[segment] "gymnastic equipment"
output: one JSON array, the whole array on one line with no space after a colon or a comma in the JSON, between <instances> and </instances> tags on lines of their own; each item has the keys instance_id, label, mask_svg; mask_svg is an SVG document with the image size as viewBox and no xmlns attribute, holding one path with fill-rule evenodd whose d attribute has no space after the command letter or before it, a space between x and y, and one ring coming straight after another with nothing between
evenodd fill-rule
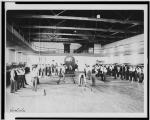
<instances>
[{"instance_id":1,"label":"gymnastic equipment","mask_svg":"<svg viewBox=\"0 0 150 120\"><path fill-rule=\"evenodd\" d=\"M75 62L75 58L72 56L66 56L64 60L64 64L66 65L66 73L64 74L74 74L75 70L75 68L76 70L78 66L77 65Z\"/></svg>"},{"instance_id":2,"label":"gymnastic equipment","mask_svg":"<svg viewBox=\"0 0 150 120\"><path fill-rule=\"evenodd\" d=\"M69 77L74 81L72 82L76 83L74 78L75 76L75 69L79 68L78 67L78 66L75 62L75 58L72 56L69 55L65 57L64 61L65 69L66 69L65 72L65 77Z\"/></svg>"}]
</instances>

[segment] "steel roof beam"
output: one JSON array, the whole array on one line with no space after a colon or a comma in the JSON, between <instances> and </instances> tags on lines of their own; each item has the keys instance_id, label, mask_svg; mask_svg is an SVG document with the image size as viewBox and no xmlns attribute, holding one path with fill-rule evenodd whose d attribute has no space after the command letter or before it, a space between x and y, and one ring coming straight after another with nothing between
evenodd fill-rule
<instances>
[{"instance_id":1,"label":"steel roof beam","mask_svg":"<svg viewBox=\"0 0 150 120\"><path fill-rule=\"evenodd\" d=\"M91 37L94 35L85 34L78 34L64 33L33 33L30 35L40 35L38 36L43 35L54 35L58 36L56 35L70 36L74 36L85 37L86 36ZM97 37L110 38L125 38L123 37L115 36L103 35L95 35Z\"/></svg>"},{"instance_id":2,"label":"steel roof beam","mask_svg":"<svg viewBox=\"0 0 150 120\"><path fill-rule=\"evenodd\" d=\"M109 29L95 28L88 28L74 27L69 27L55 26L22 26L22 28L26 28L37 29L55 29L70 30L77 30L81 31L79 30L84 31L99 31L108 32L112 32L127 33L138 33L134 31L127 31L117 30Z\"/></svg>"},{"instance_id":3,"label":"steel roof beam","mask_svg":"<svg viewBox=\"0 0 150 120\"><path fill-rule=\"evenodd\" d=\"M84 39L75 39L65 38L61 38L51 39L45 38L41 39L39 38L35 38L31 40L36 41L34 40L39 41L41 42L45 40L50 42L53 41L59 41L57 40L62 41L66 40L64 41L68 40L66 41L72 41L77 40L75 41L79 40L77 41L82 40L86 40Z\"/></svg>"},{"instance_id":4,"label":"steel roof beam","mask_svg":"<svg viewBox=\"0 0 150 120\"><path fill-rule=\"evenodd\" d=\"M66 16L61 16L53 15L55 16L49 15L26 15L22 16L17 16L17 18L31 18L42 19L40 18L49 19L60 19L73 20L88 21L104 22L115 23L127 24L131 24L140 25L144 23L135 21L124 20L110 19L99 18L98 20L98 18L94 18L82 17Z\"/></svg>"}]
</instances>

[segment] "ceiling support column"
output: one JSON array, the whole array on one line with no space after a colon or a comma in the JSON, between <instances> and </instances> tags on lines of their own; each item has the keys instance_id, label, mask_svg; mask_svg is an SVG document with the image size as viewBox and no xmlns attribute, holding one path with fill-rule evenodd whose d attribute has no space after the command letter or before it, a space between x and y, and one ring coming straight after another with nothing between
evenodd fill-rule
<instances>
[{"instance_id":1,"label":"ceiling support column","mask_svg":"<svg viewBox=\"0 0 150 120\"><path fill-rule=\"evenodd\" d=\"M70 43L64 43L64 53L70 53Z\"/></svg>"}]
</instances>

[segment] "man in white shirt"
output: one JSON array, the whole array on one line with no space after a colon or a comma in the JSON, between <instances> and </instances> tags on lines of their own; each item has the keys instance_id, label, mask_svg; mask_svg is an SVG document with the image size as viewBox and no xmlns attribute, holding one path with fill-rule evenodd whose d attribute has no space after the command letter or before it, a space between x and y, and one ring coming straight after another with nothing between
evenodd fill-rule
<instances>
[{"instance_id":1,"label":"man in white shirt","mask_svg":"<svg viewBox=\"0 0 150 120\"><path fill-rule=\"evenodd\" d=\"M78 76L78 84L79 84L79 86L81 86L81 81L84 81L84 83L86 84L86 77L85 77L85 64L84 65L80 65L78 66L79 76ZM82 79L81 79L81 76L82 76ZM83 79L83 80L82 80Z\"/></svg>"},{"instance_id":2,"label":"man in white shirt","mask_svg":"<svg viewBox=\"0 0 150 120\"><path fill-rule=\"evenodd\" d=\"M103 77L104 79L103 73L104 71L103 70L104 68L101 64L100 69L100 74L102 82L104 80Z\"/></svg>"},{"instance_id":3,"label":"man in white shirt","mask_svg":"<svg viewBox=\"0 0 150 120\"><path fill-rule=\"evenodd\" d=\"M106 67L103 67L103 81L106 81L106 75L107 71Z\"/></svg>"},{"instance_id":4,"label":"man in white shirt","mask_svg":"<svg viewBox=\"0 0 150 120\"><path fill-rule=\"evenodd\" d=\"M112 64L110 67L110 75L112 76L113 75L113 71L114 67Z\"/></svg>"},{"instance_id":5,"label":"man in white shirt","mask_svg":"<svg viewBox=\"0 0 150 120\"><path fill-rule=\"evenodd\" d=\"M130 66L129 71L130 82L131 80L132 82L132 73L133 69L132 71L132 66Z\"/></svg>"},{"instance_id":6,"label":"man in white shirt","mask_svg":"<svg viewBox=\"0 0 150 120\"><path fill-rule=\"evenodd\" d=\"M21 70L21 87L25 88L25 71L22 65L20 72Z\"/></svg>"},{"instance_id":7,"label":"man in white shirt","mask_svg":"<svg viewBox=\"0 0 150 120\"><path fill-rule=\"evenodd\" d=\"M16 66L12 65L12 67L10 73L10 88L11 86L10 91L11 93L15 93L16 89L16 85L15 74L15 70Z\"/></svg>"},{"instance_id":8,"label":"man in white shirt","mask_svg":"<svg viewBox=\"0 0 150 120\"><path fill-rule=\"evenodd\" d=\"M141 70L141 75L142 79L141 77L142 82L141 80L142 83L144 79L144 67L142 67Z\"/></svg>"},{"instance_id":9,"label":"man in white shirt","mask_svg":"<svg viewBox=\"0 0 150 120\"><path fill-rule=\"evenodd\" d=\"M22 76L22 72L20 66L17 66L19 67L14 70L17 72L17 89L20 89L21 87Z\"/></svg>"},{"instance_id":10,"label":"man in white shirt","mask_svg":"<svg viewBox=\"0 0 150 120\"><path fill-rule=\"evenodd\" d=\"M135 67L132 67L132 82L135 81Z\"/></svg>"},{"instance_id":11,"label":"man in white shirt","mask_svg":"<svg viewBox=\"0 0 150 120\"><path fill-rule=\"evenodd\" d=\"M137 82L142 83L143 79L142 80L143 75L142 70L139 66L138 68L138 72L137 70L138 74L138 77L139 81Z\"/></svg>"},{"instance_id":12,"label":"man in white shirt","mask_svg":"<svg viewBox=\"0 0 150 120\"><path fill-rule=\"evenodd\" d=\"M35 66L32 70L31 74L32 78L33 87L33 91L37 91L37 85L38 73L38 68L36 67Z\"/></svg>"},{"instance_id":13,"label":"man in white shirt","mask_svg":"<svg viewBox=\"0 0 150 120\"><path fill-rule=\"evenodd\" d=\"M90 80L91 80L91 75L92 69L88 64L86 71L87 71L86 76L87 74L87 79Z\"/></svg>"},{"instance_id":14,"label":"man in white shirt","mask_svg":"<svg viewBox=\"0 0 150 120\"><path fill-rule=\"evenodd\" d=\"M117 69L117 77L119 77L120 71L120 66L118 64Z\"/></svg>"}]
</instances>

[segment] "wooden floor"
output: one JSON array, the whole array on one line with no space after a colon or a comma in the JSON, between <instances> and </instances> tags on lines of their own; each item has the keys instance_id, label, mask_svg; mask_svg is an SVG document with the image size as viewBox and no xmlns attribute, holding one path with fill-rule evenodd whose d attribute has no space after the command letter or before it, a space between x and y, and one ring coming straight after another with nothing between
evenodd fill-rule
<instances>
[{"instance_id":1,"label":"wooden floor","mask_svg":"<svg viewBox=\"0 0 150 120\"><path fill-rule=\"evenodd\" d=\"M144 111L144 83L139 84L139 83L134 82L132 83L129 81L117 79L116 81L113 77L108 76L110 77L107 77L107 82L103 82L99 80L96 80L96 86L94 87L91 86L91 81L87 80L88 82L88 86L86 87L79 87L78 84L73 84L73 83L70 78L66 78L66 83L62 83L58 85L57 86L56 80L57 82L58 78L45 78L41 78L40 81L37 92L33 91L32 92L31 86L27 86L27 88L23 88L14 94L10 93L10 87L7 87L6 94L6 112L14 112L17 108L19 112L34 113L67 113L65 112L73 113L77 112L86 113L90 112L91 113L108 113L112 112L119 113L117 112L126 113L143 113ZM44 96L44 89L46 92L46 96Z\"/></svg>"}]
</instances>

